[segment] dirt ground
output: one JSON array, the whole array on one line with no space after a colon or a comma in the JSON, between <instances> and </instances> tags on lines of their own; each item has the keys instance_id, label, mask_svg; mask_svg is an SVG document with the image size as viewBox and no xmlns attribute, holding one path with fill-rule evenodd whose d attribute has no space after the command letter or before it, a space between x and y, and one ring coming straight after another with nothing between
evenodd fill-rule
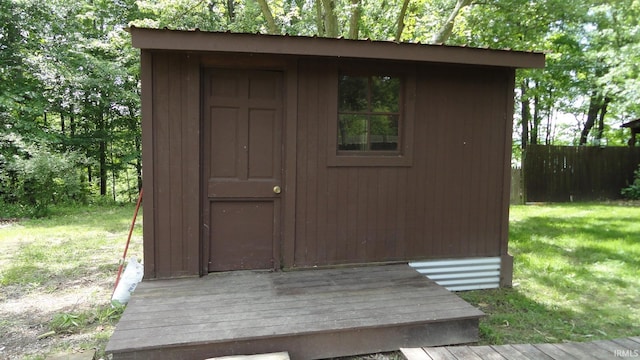
<instances>
[{"instance_id":1,"label":"dirt ground","mask_svg":"<svg viewBox=\"0 0 640 360\"><path fill-rule=\"evenodd\" d=\"M63 350L68 353L90 350L98 345L94 335L107 329L89 326L84 333L74 334L55 334L38 339L38 337L51 331L48 325L54 314L64 312L69 313L86 310L109 303L110 291L110 284L103 279L87 277L81 281L52 283L45 287L30 289L26 291L15 286L5 286L0 294L0 359L34 359L43 358L53 353Z\"/></svg>"},{"instance_id":2,"label":"dirt ground","mask_svg":"<svg viewBox=\"0 0 640 360\"><path fill-rule=\"evenodd\" d=\"M81 352L97 348L99 344L95 339L96 333L105 332L111 333L111 329L106 329L99 327L91 327L87 332L80 334L61 335L57 334L40 339L37 337L50 331L48 324L54 314L62 312L74 312L108 304L108 300L111 294L110 283L106 280L87 278L81 282L71 283L60 283L52 289L34 289L24 292L15 287L8 286L0 295L0 359L14 360L31 359L42 359L63 349L67 353ZM340 360L390 360L403 359L399 352L379 354L343 358ZM102 348L107 341L103 340Z\"/></svg>"},{"instance_id":3,"label":"dirt ground","mask_svg":"<svg viewBox=\"0 0 640 360\"><path fill-rule=\"evenodd\" d=\"M52 334L49 325L55 314L64 313L77 313L93 310L107 306L110 302L111 293L116 274L96 273L84 275L81 279L54 278L43 285L35 286L14 285L4 286L0 292L0 360L44 359L62 352L66 354L96 352L96 359L101 359L102 352L115 326L87 325L80 333L68 334ZM375 354L353 357L346 357L338 360L390 360L403 359L399 352ZM18 249L19 243L3 243L3 250L9 254ZM0 228L13 226L15 222L1 222ZM0 256L0 269L3 269L3 260L9 257Z\"/></svg>"},{"instance_id":4,"label":"dirt ground","mask_svg":"<svg viewBox=\"0 0 640 360\"><path fill-rule=\"evenodd\" d=\"M100 326L87 326L83 332L75 334L53 334L42 337L41 336L50 332L49 324L55 314L60 313L73 313L91 310L110 303L111 287L116 275L111 278L106 277L102 274L90 274L80 279L74 279L56 278L52 279L43 286L33 286L15 285L3 286L0 292L0 359L12 360L17 359L41 359L61 351L68 353L80 352L93 349L99 346L96 336L112 329L106 329ZM19 243L11 244L4 243L3 250L10 253L18 247ZM16 221L1 221L0 229L15 225ZM0 259L0 268L2 268L2 259Z\"/></svg>"}]
</instances>

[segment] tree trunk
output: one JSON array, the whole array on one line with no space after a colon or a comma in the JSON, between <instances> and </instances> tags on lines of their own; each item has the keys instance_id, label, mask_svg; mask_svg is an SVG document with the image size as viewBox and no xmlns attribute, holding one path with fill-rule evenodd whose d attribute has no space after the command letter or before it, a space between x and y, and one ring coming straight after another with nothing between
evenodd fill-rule
<instances>
[{"instance_id":1,"label":"tree trunk","mask_svg":"<svg viewBox=\"0 0 640 360\"><path fill-rule=\"evenodd\" d=\"M76 131L76 126L75 122L74 117L73 115L70 115L69 122L70 132L70 136L72 139L75 135Z\"/></svg>"},{"instance_id":2,"label":"tree trunk","mask_svg":"<svg viewBox=\"0 0 640 360\"><path fill-rule=\"evenodd\" d=\"M111 174L111 187L113 199L115 203L117 199L116 194L116 170L114 164L113 146L113 142L114 141L110 142L110 154ZM125 167L125 171L126 173L126 169Z\"/></svg>"},{"instance_id":3,"label":"tree trunk","mask_svg":"<svg viewBox=\"0 0 640 360\"><path fill-rule=\"evenodd\" d=\"M323 37L325 36L325 32L323 18L322 4L321 0L316 0L315 2L316 18L315 17L318 36Z\"/></svg>"},{"instance_id":4,"label":"tree trunk","mask_svg":"<svg viewBox=\"0 0 640 360\"><path fill-rule=\"evenodd\" d=\"M454 26L455 20L461 10L465 7L471 5L472 0L457 0L454 8L445 22L440 29L432 38L431 43L441 44L447 41L451 34Z\"/></svg>"},{"instance_id":5,"label":"tree trunk","mask_svg":"<svg viewBox=\"0 0 640 360\"><path fill-rule=\"evenodd\" d=\"M552 119L551 111L549 111L546 118L546 128L545 141L545 145L551 145L551 144L553 140L553 128L551 119Z\"/></svg>"},{"instance_id":6,"label":"tree trunk","mask_svg":"<svg viewBox=\"0 0 640 360\"><path fill-rule=\"evenodd\" d=\"M531 136L530 143L534 145L539 144L539 128L541 120L540 115L539 106L540 108L539 99L540 101L539 95L536 94L534 97L534 105L533 103L534 109L533 120L531 128ZM539 85L536 83L536 91Z\"/></svg>"},{"instance_id":7,"label":"tree trunk","mask_svg":"<svg viewBox=\"0 0 640 360\"><path fill-rule=\"evenodd\" d=\"M607 112L608 104L609 104L611 100L609 97L605 97L602 103L602 105L599 111L598 121L598 125L596 134L596 138L599 144L601 144L601 142L604 136L604 118Z\"/></svg>"},{"instance_id":8,"label":"tree trunk","mask_svg":"<svg viewBox=\"0 0 640 360\"><path fill-rule=\"evenodd\" d=\"M325 36L335 38L339 37L338 23L336 14L335 13L335 0L322 0L324 11L324 20Z\"/></svg>"},{"instance_id":9,"label":"tree trunk","mask_svg":"<svg viewBox=\"0 0 640 360\"><path fill-rule=\"evenodd\" d=\"M398 16L398 20L397 23L395 41L397 42L401 42L402 33L404 29L405 24L404 20L406 15L406 13L410 0L404 0L402 6L400 13Z\"/></svg>"},{"instance_id":10,"label":"tree trunk","mask_svg":"<svg viewBox=\"0 0 640 360\"><path fill-rule=\"evenodd\" d=\"M266 0L257 0L260 6L263 15L267 24L267 29L269 34L278 34L279 32L278 28L275 22L274 18Z\"/></svg>"},{"instance_id":11,"label":"tree trunk","mask_svg":"<svg viewBox=\"0 0 640 360\"><path fill-rule=\"evenodd\" d=\"M590 132L594 125L601 107L602 101L602 96L598 93L594 91L590 97L589 110L588 108L587 119L581 132L579 141L579 145L587 145L588 136Z\"/></svg>"},{"instance_id":12,"label":"tree trunk","mask_svg":"<svg viewBox=\"0 0 640 360\"><path fill-rule=\"evenodd\" d=\"M550 107L546 108L547 113L546 120L546 128L545 141L545 145L552 145L550 144L554 141L555 133L554 135L555 131L552 121L553 113L552 109ZM554 98L553 89L549 88L548 92L548 96L549 100Z\"/></svg>"},{"instance_id":13,"label":"tree trunk","mask_svg":"<svg viewBox=\"0 0 640 360\"><path fill-rule=\"evenodd\" d=\"M227 0L226 2L228 18L229 22L231 23L235 22L235 16L236 18L235 11L235 5L234 0Z\"/></svg>"},{"instance_id":14,"label":"tree trunk","mask_svg":"<svg viewBox=\"0 0 640 360\"><path fill-rule=\"evenodd\" d=\"M99 166L100 196L106 196L107 192L107 183L106 144L106 126L104 116L105 115L101 114L99 116L98 128L99 140Z\"/></svg>"},{"instance_id":15,"label":"tree trunk","mask_svg":"<svg viewBox=\"0 0 640 360\"><path fill-rule=\"evenodd\" d=\"M527 94L528 90L526 79L521 82L521 120L522 124L521 143L522 150L526 148L528 144L529 134L530 108L530 102Z\"/></svg>"},{"instance_id":16,"label":"tree trunk","mask_svg":"<svg viewBox=\"0 0 640 360\"><path fill-rule=\"evenodd\" d=\"M352 5L349 24L349 28L348 39L359 39L359 26L361 14L361 8L358 0L351 0L351 7Z\"/></svg>"}]
</instances>

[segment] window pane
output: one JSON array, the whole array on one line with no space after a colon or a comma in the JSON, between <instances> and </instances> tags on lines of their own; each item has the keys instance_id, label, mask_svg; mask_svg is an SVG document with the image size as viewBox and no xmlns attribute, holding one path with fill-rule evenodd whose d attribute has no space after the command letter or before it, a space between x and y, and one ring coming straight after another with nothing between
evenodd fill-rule
<instances>
[{"instance_id":1,"label":"window pane","mask_svg":"<svg viewBox=\"0 0 640 360\"><path fill-rule=\"evenodd\" d=\"M398 150L398 115L376 115L371 117L370 132L371 150Z\"/></svg>"},{"instance_id":2,"label":"window pane","mask_svg":"<svg viewBox=\"0 0 640 360\"><path fill-rule=\"evenodd\" d=\"M396 77L382 76L372 76L372 108L373 112L399 112L400 79Z\"/></svg>"},{"instance_id":3,"label":"window pane","mask_svg":"<svg viewBox=\"0 0 640 360\"><path fill-rule=\"evenodd\" d=\"M338 150L346 150L367 151L367 117L364 115L343 114L339 116L338 131Z\"/></svg>"},{"instance_id":4,"label":"window pane","mask_svg":"<svg viewBox=\"0 0 640 360\"><path fill-rule=\"evenodd\" d=\"M340 76L339 83L339 111L344 112L353 112L366 111L368 108L368 101L367 96L368 86L366 77Z\"/></svg>"}]
</instances>

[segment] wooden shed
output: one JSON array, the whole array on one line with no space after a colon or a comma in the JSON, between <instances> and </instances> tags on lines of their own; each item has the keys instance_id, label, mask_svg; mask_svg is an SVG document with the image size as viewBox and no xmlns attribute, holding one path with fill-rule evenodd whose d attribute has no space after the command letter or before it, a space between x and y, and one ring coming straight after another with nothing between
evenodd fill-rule
<instances>
[{"instance_id":1,"label":"wooden shed","mask_svg":"<svg viewBox=\"0 0 640 360\"><path fill-rule=\"evenodd\" d=\"M144 185L144 254L145 280L203 275L213 272L246 269L293 269L351 264L392 263L449 259L498 258L501 282L504 286L511 282L512 260L507 250L515 68L543 68L544 54L434 45L304 37L131 28L134 47L141 48Z\"/></svg>"},{"instance_id":2,"label":"wooden shed","mask_svg":"<svg viewBox=\"0 0 640 360\"><path fill-rule=\"evenodd\" d=\"M631 130L631 134L630 138L627 142L628 146L632 147L636 146L637 142L637 134L640 133L640 119L635 119L637 120L630 121L621 125L622 128L628 128Z\"/></svg>"}]
</instances>

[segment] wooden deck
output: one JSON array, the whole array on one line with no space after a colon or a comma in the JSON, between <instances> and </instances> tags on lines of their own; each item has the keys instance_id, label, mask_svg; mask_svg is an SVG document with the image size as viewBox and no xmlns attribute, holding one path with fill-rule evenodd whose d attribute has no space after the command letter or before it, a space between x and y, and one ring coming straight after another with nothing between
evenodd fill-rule
<instances>
[{"instance_id":1,"label":"wooden deck","mask_svg":"<svg viewBox=\"0 0 640 360\"><path fill-rule=\"evenodd\" d=\"M285 272L258 272L244 271L213 274L200 278L141 282L135 292L106 348L106 352L113 354L113 359L202 359L221 356L242 355L288 351L292 359L317 359L393 350L405 347L433 346L476 342L478 337L478 322L483 313L405 265L389 265L353 268L325 269Z\"/></svg>"},{"instance_id":2,"label":"wooden deck","mask_svg":"<svg viewBox=\"0 0 640 360\"><path fill-rule=\"evenodd\" d=\"M417 348L402 349L403 355L409 360L479 360L484 359L507 360L551 360L555 359L568 360L575 359L596 360L630 358L640 358L640 337L627 338L579 343L575 342L552 344L531 344L479 346L460 346Z\"/></svg>"}]
</instances>

